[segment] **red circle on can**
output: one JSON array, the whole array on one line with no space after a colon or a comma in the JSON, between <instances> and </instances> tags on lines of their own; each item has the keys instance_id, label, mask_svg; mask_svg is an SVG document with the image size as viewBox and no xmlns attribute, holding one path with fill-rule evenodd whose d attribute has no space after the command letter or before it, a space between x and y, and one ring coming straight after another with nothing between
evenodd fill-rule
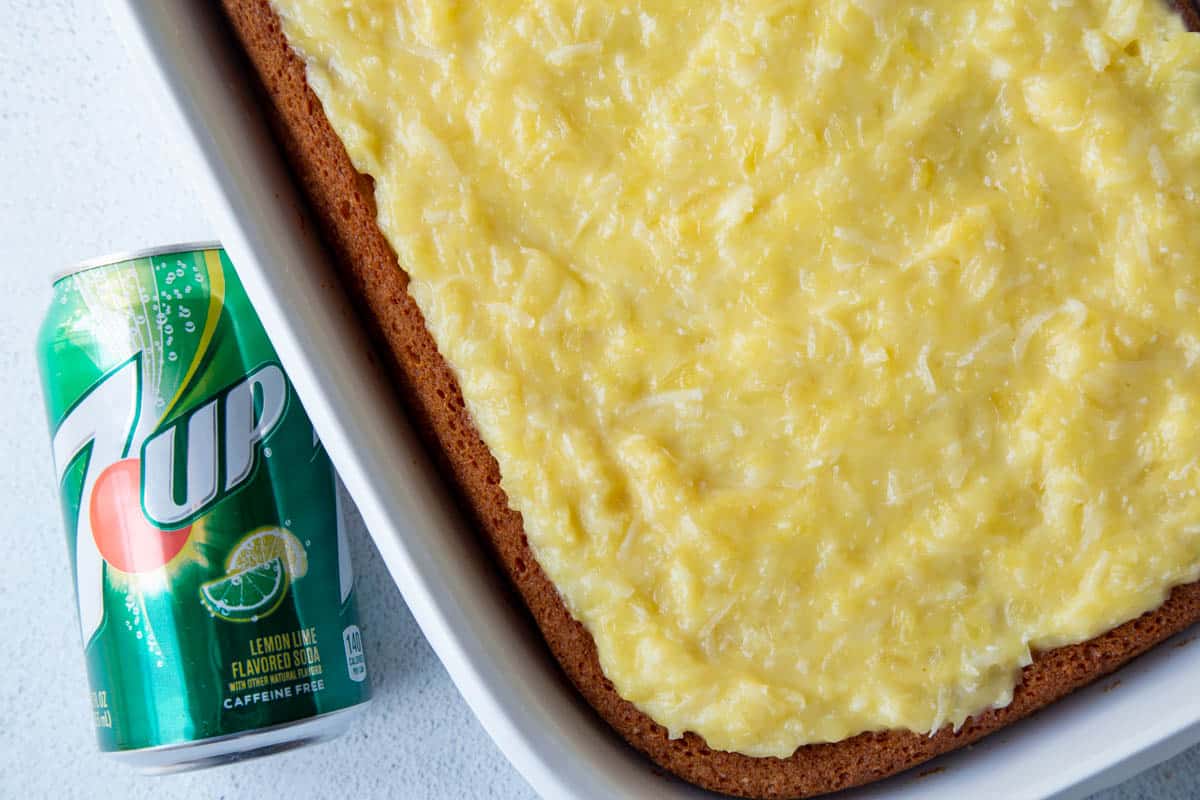
<instances>
[{"instance_id":1,"label":"red circle on can","mask_svg":"<svg viewBox=\"0 0 1200 800\"><path fill-rule=\"evenodd\" d=\"M108 564L117 569L129 573L147 572L163 566L181 550L188 538L192 525L166 532L155 527L145 518L140 501L140 459L128 458L114 463L104 469L98 477L92 491L90 513L93 538L101 555Z\"/></svg>"}]
</instances>

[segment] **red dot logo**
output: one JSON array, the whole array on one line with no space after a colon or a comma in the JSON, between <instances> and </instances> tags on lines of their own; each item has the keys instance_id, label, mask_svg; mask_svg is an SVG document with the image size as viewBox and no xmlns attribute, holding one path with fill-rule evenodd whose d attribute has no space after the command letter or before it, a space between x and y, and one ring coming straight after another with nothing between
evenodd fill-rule
<instances>
[{"instance_id":1,"label":"red dot logo","mask_svg":"<svg viewBox=\"0 0 1200 800\"><path fill-rule=\"evenodd\" d=\"M124 572L135 573L150 571L163 566L183 548L191 531L191 525L171 531L163 531L150 524L142 512L140 500L140 461L136 457L114 462L100 473L92 492L90 515L93 536L100 554L109 565Z\"/></svg>"}]
</instances>

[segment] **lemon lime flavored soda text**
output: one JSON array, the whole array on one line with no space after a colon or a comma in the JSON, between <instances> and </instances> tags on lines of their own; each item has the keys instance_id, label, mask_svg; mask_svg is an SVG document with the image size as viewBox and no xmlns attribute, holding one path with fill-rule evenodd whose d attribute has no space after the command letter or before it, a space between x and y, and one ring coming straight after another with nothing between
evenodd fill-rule
<instances>
[{"instance_id":1,"label":"lemon lime flavored soda text","mask_svg":"<svg viewBox=\"0 0 1200 800\"><path fill-rule=\"evenodd\" d=\"M351 569L331 465L222 249L199 245L86 267L59 279L38 346L87 664L94 720L101 749L124 754L151 749L153 755L129 759L147 768L167 769L244 757L246 750L276 749L298 738L314 738L314 730L278 733L281 727L353 707L367 698L366 666L357 621ZM244 743L237 736L269 728L275 732ZM206 750L189 753L186 746L206 742ZM338 732L324 725L317 737Z\"/></svg>"}]
</instances>

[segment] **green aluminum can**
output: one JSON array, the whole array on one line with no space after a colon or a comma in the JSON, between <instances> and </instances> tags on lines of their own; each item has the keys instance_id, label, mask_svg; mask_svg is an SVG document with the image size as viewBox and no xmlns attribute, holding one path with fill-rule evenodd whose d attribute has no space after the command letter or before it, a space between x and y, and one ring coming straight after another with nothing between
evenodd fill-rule
<instances>
[{"instance_id":1,"label":"green aluminum can","mask_svg":"<svg viewBox=\"0 0 1200 800\"><path fill-rule=\"evenodd\" d=\"M56 278L52 306L39 336L38 351L91 690L93 720L101 749L147 771L170 771L222 763L325 739L342 733L370 695L334 470L224 252L215 242L164 247L86 262Z\"/></svg>"}]
</instances>

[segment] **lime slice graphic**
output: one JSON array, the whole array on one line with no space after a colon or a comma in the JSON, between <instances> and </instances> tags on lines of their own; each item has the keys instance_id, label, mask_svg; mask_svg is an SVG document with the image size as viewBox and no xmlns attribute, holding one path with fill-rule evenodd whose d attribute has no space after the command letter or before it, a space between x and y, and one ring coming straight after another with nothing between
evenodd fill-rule
<instances>
[{"instance_id":1,"label":"lime slice graphic","mask_svg":"<svg viewBox=\"0 0 1200 800\"><path fill-rule=\"evenodd\" d=\"M285 595L288 584L282 559L274 558L268 562L201 585L200 590L202 601L211 612L222 619L239 622L256 620L269 614L279 605Z\"/></svg>"},{"instance_id":2,"label":"lime slice graphic","mask_svg":"<svg viewBox=\"0 0 1200 800\"><path fill-rule=\"evenodd\" d=\"M295 580L307 574L308 562L305 548L295 535L282 528L267 527L255 530L239 542L231 553L226 564L226 572L231 573L246 570L268 562L277 558L281 560L290 579Z\"/></svg>"}]
</instances>

